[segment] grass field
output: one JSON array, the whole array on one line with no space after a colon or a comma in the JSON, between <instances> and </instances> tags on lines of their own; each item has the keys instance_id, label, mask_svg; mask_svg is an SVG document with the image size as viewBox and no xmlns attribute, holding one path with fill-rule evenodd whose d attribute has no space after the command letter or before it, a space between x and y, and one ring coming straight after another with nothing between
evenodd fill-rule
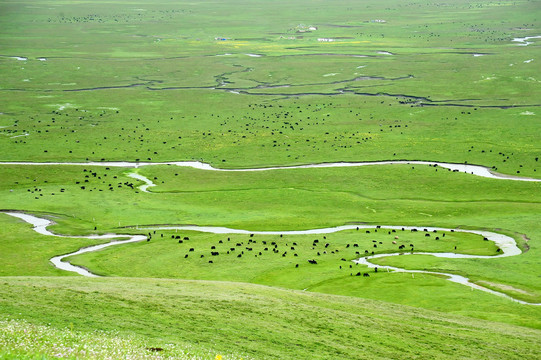
<instances>
[{"instance_id":1,"label":"grass field","mask_svg":"<svg viewBox=\"0 0 541 360\"><path fill-rule=\"evenodd\" d=\"M373 259L378 265L463 275L478 285L530 303L541 303L540 225L541 183L485 178L425 165L386 165L237 172L224 172L165 165L134 168L84 165L0 165L0 359L101 358L259 359L540 358L541 307L521 304L428 274L378 272L351 261L365 255L397 253L402 244L411 255ZM0 2L0 162L200 161L221 169L242 169L322 163L391 160L419 160L481 165L503 174L541 179L540 60L541 4L538 0L425 2L328 0L193 2L165 0L98 1L8 0ZM48 259L100 242L76 237L95 234L146 234L149 240L67 258L104 278L89 279L55 268ZM455 259L416 254L426 252L497 256L497 246L477 235L449 231L433 233L378 229L379 225L485 230L512 236L523 254L495 259ZM354 224L369 225L373 228L314 235L215 234L156 228L190 225L224 227L254 232L316 229ZM26 223L4 213L17 210L55 221L48 229L65 237L38 234ZM146 177L156 185L143 192L133 173Z\"/></svg>"},{"instance_id":2,"label":"grass field","mask_svg":"<svg viewBox=\"0 0 541 360\"><path fill-rule=\"evenodd\" d=\"M2 281L2 292L14 300L5 308L13 313L23 312L33 322L50 322L51 327L63 329L71 327L85 331L91 331L97 328L107 331L118 331L120 335L138 333L149 346L165 348L166 343L177 343L179 347L193 345L195 352L205 345L220 349L220 354L240 353L248 358L346 358L447 357L496 357L504 351L507 358L534 357L539 344L538 331L520 327L396 305L381 301L286 290L256 285L222 282L114 278L93 280L73 278L61 283L55 278L5 277ZM399 318L408 320L401 324L402 331L396 331L396 322ZM32 298L44 299L38 306L31 303Z\"/></svg>"}]
</instances>

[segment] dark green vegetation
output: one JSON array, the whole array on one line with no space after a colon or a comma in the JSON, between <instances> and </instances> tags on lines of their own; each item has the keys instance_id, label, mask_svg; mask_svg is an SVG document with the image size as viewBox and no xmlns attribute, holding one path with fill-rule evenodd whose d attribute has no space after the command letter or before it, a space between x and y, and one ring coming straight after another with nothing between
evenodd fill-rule
<instances>
[{"instance_id":1,"label":"dark green vegetation","mask_svg":"<svg viewBox=\"0 0 541 360\"><path fill-rule=\"evenodd\" d=\"M524 254L500 259L448 259L417 255L377 259L378 264L464 275L479 284L529 302L541 302L539 250L541 201L540 183L488 179L426 166L408 165L242 172L216 172L169 166L152 166L135 169L89 166L38 166L0 165L0 209L23 211L55 220L52 231L76 236L94 233L151 233L152 240L75 257L70 260L110 279L84 279L56 269L47 260L97 241L38 235L20 220L0 213L0 315L62 330L71 324L84 335L100 329L136 338L134 347L177 345L194 357L326 358L539 358L540 310L425 274L375 272L349 261L365 254L397 252L399 246L413 244L415 252L425 251L491 255L498 253L494 245L477 236L448 232L438 240L422 233L355 230L324 235L219 235L142 229L159 225L208 225L250 230L297 230L353 224L424 226L491 230L513 236ZM250 168L326 162L404 159L480 164L508 174L540 178L541 93L539 87L541 38L523 47L512 38L541 35L540 1L455 1L444 3L386 1L142 1L4 1L0 3L0 161L60 162L109 161L202 161L219 168ZM133 170L158 184L146 193L137 189L141 182L127 176ZM42 350L15 353L0 349L0 357L38 357Z\"/></svg>"}]
</instances>

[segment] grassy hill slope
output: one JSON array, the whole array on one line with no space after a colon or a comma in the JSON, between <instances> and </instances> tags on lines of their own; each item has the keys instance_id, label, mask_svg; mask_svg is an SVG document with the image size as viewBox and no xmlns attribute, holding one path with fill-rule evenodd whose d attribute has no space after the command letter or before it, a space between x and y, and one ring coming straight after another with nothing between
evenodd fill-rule
<instances>
[{"instance_id":1,"label":"grassy hill slope","mask_svg":"<svg viewBox=\"0 0 541 360\"><path fill-rule=\"evenodd\" d=\"M532 359L537 356L541 338L539 330L535 330L430 311L378 301L281 289L249 284L221 282L118 278L110 279L59 278L5 277L0 280L0 311L12 319L23 318L35 324L46 324L58 328L73 327L76 331L90 332L97 329L118 331L120 336L135 335L155 347L162 347L169 342L181 346L190 345L208 351L227 354L231 353L261 359L281 358L348 359L417 358L421 359L450 358L481 358Z\"/></svg>"}]
</instances>

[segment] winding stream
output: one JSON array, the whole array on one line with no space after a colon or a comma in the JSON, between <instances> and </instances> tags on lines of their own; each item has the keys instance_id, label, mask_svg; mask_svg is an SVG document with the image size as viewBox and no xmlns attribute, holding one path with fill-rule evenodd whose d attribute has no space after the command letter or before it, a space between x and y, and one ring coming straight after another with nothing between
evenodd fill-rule
<instances>
[{"instance_id":1,"label":"winding stream","mask_svg":"<svg viewBox=\"0 0 541 360\"><path fill-rule=\"evenodd\" d=\"M419 252L407 253L401 253L379 254L358 259L353 261L356 263L368 266L370 268L377 268L380 270L384 270L396 272L412 273L413 274L418 273L443 276L447 277L447 280L456 283L470 287L470 288L480 290L486 292L509 299L520 304L528 305L541 306L541 303L532 303L517 299L514 298L504 293L500 292L472 283L469 278L459 275L440 272L420 270L408 270L401 268L390 266L379 265L371 262L368 260L393 256L420 255L428 255L443 258L490 258L506 256L507 255L487 256L480 256L463 254L449 253L437 253Z\"/></svg>"},{"instance_id":2,"label":"winding stream","mask_svg":"<svg viewBox=\"0 0 541 360\"><path fill-rule=\"evenodd\" d=\"M139 186L139 189L143 192L149 192L147 189L150 187L157 186L151 180L147 178L142 175L135 173L129 173L128 176L139 180L145 182L145 185L143 185Z\"/></svg>"},{"instance_id":3,"label":"winding stream","mask_svg":"<svg viewBox=\"0 0 541 360\"><path fill-rule=\"evenodd\" d=\"M137 168L145 166L162 165L173 165L181 167L189 167L197 169L204 170L235 172L244 172L263 171L293 169L323 168L344 167L357 167L362 166L385 165L403 164L436 166L456 172L462 172L478 176L495 179L536 182L541 182L541 179L530 178L497 173L487 167L478 165L462 164L428 161L402 160L396 161L349 162L320 163L290 166L284 166L244 169L226 169L216 168L206 163L194 161L164 162L46 162L42 163L34 162L0 162L0 165L13 165L36 166L52 165L59 166L95 166L116 167ZM136 176L131 176L137 178L148 183L143 177L139 178Z\"/></svg>"},{"instance_id":4,"label":"winding stream","mask_svg":"<svg viewBox=\"0 0 541 360\"><path fill-rule=\"evenodd\" d=\"M379 226L380 229L387 229L409 231L451 231L477 234L484 237L489 241L493 241L501 250L501 254L493 256L473 255L453 253L404 252L374 255L353 260L353 262L372 268L378 267L379 269L396 272L419 273L444 276L450 281L499 296L504 297L520 304L540 306L541 303L531 303L516 299L508 295L473 283L466 277L448 273L419 270L410 270L389 266L382 266L369 261L373 259L395 256L412 255L427 255L444 258L488 259L521 255L521 251L517 246L514 239L502 234L486 231L441 228L437 227L426 227L420 228L408 226ZM127 240L113 241L108 243L81 248L75 252L54 257L50 259L54 266L60 269L73 272L89 277L99 277L86 269L62 260L67 257L100 250L112 246L142 241L148 238L143 235L123 235L115 234L80 236L66 236L55 234L47 230L47 226L53 224L50 220L19 212L3 212L6 214L21 219L34 226L34 231L44 235L68 238L103 239L110 239L127 237ZM271 235L290 235L327 234L347 230L373 229L378 225L346 225L328 228L287 231L254 231L217 227L188 225L180 226L139 227L139 229L152 230L185 230L219 234L248 234Z\"/></svg>"},{"instance_id":5,"label":"winding stream","mask_svg":"<svg viewBox=\"0 0 541 360\"><path fill-rule=\"evenodd\" d=\"M275 231L253 231L227 228L225 227L216 227L189 225L181 226L138 227L139 229L152 230L174 230L195 231L218 234L247 234L270 235L305 235L328 234L348 230L373 229L379 225L373 225L353 224L351 225L344 225L335 227L315 229L303 230ZM463 254L445 253L449 256L441 256L452 258L489 258L513 256L521 254L521 250L518 248L514 239L508 236L502 234L486 231L441 228L437 227L421 227L381 225L380 229L416 231L426 231L430 232L437 231L441 231L469 233L480 235L495 243L502 251L502 254L494 256L468 255ZM389 256L389 254L380 254L383 256Z\"/></svg>"},{"instance_id":6,"label":"winding stream","mask_svg":"<svg viewBox=\"0 0 541 360\"><path fill-rule=\"evenodd\" d=\"M78 236L66 236L55 234L47 230L48 225L54 224L50 220L19 212L3 212L6 214L21 219L34 226L33 230L42 235L52 236L66 238L79 238L100 240L104 239L129 238L126 240L116 241L82 248L75 252L57 256L50 259L51 263L58 269L74 272L87 277L99 277L95 274L82 267L76 266L63 260L63 259L67 257L81 254L100 250L111 246L147 240L147 237L143 235L126 235L112 234L100 235Z\"/></svg>"},{"instance_id":7,"label":"winding stream","mask_svg":"<svg viewBox=\"0 0 541 360\"><path fill-rule=\"evenodd\" d=\"M156 165L172 165L212 171L235 171L239 172L315 168L344 167L353 167L375 165L410 164L437 166L456 172L463 172L478 176L496 179L541 182L537 179L501 174L493 172L487 167L476 165L421 161L386 161L364 162L342 162L246 169L219 169L205 163L192 161L158 163L148 162L80 162L64 163L56 162L44 163L22 162L0 162L0 165L36 165L101 166L135 168ZM436 227L423 227L422 231L451 231L477 234L496 244L501 250L501 254L493 256L472 255L453 253L443 253L403 252L387 254L380 254L364 257L354 260L354 262L373 268L377 267L384 270L396 272L420 273L444 276L450 281L506 298L521 304L536 305L541 305L541 303L531 303L516 299L506 294L472 283L467 277L447 273L419 270L410 270L389 266L383 266L375 264L371 260L385 257L409 255L426 255L444 258L488 259L521 255L521 251L517 246L514 239L502 234L486 231L442 228ZM50 259L54 266L60 269L77 273L84 276L95 277L99 276L84 268L73 265L63 259L67 257L100 250L107 247L146 240L147 236L141 235L109 234L103 235L77 236L67 236L55 234L46 229L53 221L20 212L3 212L6 214L23 220L33 225L36 232L44 235L68 238L105 239L128 238L124 240L118 240L107 243L82 248L75 252L54 257ZM185 226L170 226L144 227L140 229L151 230L186 230L220 234L298 235L313 234L328 234L345 230L372 229L378 225L346 225L328 228L304 230L282 231L254 231L217 227L187 225ZM148 192L148 188L156 185L149 179L137 173L130 173L129 176L145 183L139 187L141 191ZM405 230L422 230L417 227L380 225L380 229Z\"/></svg>"},{"instance_id":8,"label":"winding stream","mask_svg":"<svg viewBox=\"0 0 541 360\"><path fill-rule=\"evenodd\" d=\"M518 42L518 44L516 45L522 46L526 46L531 44L534 43L527 40L536 39L540 39L541 37L541 36L528 36L526 37L521 37L523 38L518 37L513 39L512 41L514 42Z\"/></svg>"},{"instance_id":9,"label":"winding stream","mask_svg":"<svg viewBox=\"0 0 541 360\"><path fill-rule=\"evenodd\" d=\"M368 260L393 256L412 255L426 255L444 258L477 259L490 259L520 255L521 251L517 246L514 239L506 235L487 231L456 229L452 229L436 227L426 227L396 226L380 225L380 229L412 231L425 231L429 232L438 231L459 232L476 234L484 237L489 241L493 241L501 250L501 254L492 256L482 255L474 255L453 253L411 252L387 253L358 258L353 262L382 270L386 270L396 272L419 273L444 276L450 281L509 299L520 304L540 306L541 303L532 303L516 299L504 293L493 290L470 282L469 278L459 275L447 273L421 270L408 270L396 267L388 266L382 266L371 262ZM247 234L270 235L295 235L318 234L327 234L347 230L374 229L378 225L345 225L336 227L316 229L292 231L253 231L225 228L227 227L214 227L188 225L180 226L139 227L140 229L151 230L187 230L218 234Z\"/></svg>"}]
</instances>

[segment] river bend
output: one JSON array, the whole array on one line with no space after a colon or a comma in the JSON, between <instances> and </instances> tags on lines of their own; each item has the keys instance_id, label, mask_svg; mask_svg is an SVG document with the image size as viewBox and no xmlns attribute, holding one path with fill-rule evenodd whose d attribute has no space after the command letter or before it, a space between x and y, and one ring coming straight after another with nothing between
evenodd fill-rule
<instances>
[{"instance_id":1,"label":"river bend","mask_svg":"<svg viewBox=\"0 0 541 360\"><path fill-rule=\"evenodd\" d=\"M399 160L395 161L348 162L340 162L320 163L301 165L238 169L226 169L216 168L206 163L194 161L162 162L41 162L0 162L1 165L47 166L45 165L64 166L95 166L114 167L137 168L146 166L163 165L172 165L182 167L189 167L202 170L233 172L242 172L265 171L295 169L322 168L371 166L382 165L396 165L400 164L437 166L455 172L461 172L482 177L496 179L535 182L541 182L541 179L502 174L493 171L488 167L477 165L450 163L430 161L404 160Z\"/></svg>"},{"instance_id":2,"label":"river bend","mask_svg":"<svg viewBox=\"0 0 541 360\"><path fill-rule=\"evenodd\" d=\"M427 253L419 252L409 253L405 252L386 254L379 254L360 258L353 261L371 268L396 272L419 273L437 275L446 277L449 281L464 285L468 287L503 297L521 304L539 306L541 303L531 303L514 298L506 294L473 283L466 277L454 274L420 270L410 270L389 266L383 266L372 263L370 260L379 258L414 254L419 255L427 255L445 258L490 259L520 255L522 251L518 248L514 239L506 235L488 231L456 229L433 227L391 226L382 225L378 228L396 230L449 231L471 233L477 234L496 244L501 250L501 254L493 256L473 255L453 253ZM99 276L82 267L76 266L63 260L67 257L100 250L112 246L142 241L148 238L143 235L129 235L115 234L80 236L69 236L59 235L51 232L46 228L53 223L52 221L21 212L3 212L6 214L21 219L34 226L34 231L43 235L70 238L103 239L128 238L124 240L118 240L107 243L82 248L74 252L53 257L50 260L54 266L60 269L73 272L89 277ZM373 229L379 225L348 225L326 228L304 230L282 231L254 231L217 227L187 225L180 226L137 227L138 229L153 230L186 230L220 234L300 235L305 234L328 234L346 230Z\"/></svg>"}]
</instances>

